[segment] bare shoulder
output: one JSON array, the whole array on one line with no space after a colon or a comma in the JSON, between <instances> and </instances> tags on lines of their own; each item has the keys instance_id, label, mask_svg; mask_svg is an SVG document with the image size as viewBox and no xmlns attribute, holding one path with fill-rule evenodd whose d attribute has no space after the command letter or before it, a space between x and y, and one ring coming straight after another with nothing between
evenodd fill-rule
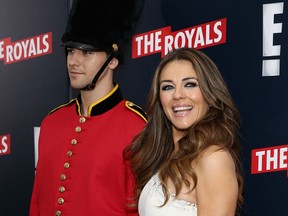
<instances>
[{"instance_id":1,"label":"bare shoulder","mask_svg":"<svg viewBox=\"0 0 288 216\"><path fill-rule=\"evenodd\" d=\"M201 153L199 158L196 163L196 167L195 167L198 172L211 173L217 172L220 173L226 170L227 171L235 171L235 165L233 160L228 150L224 149L220 149L218 146L214 145L215 146L211 146L206 149Z\"/></svg>"},{"instance_id":2,"label":"bare shoulder","mask_svg":"<svg viewBox=\"0 0 288 216\"><path fill-rule=\"evenodd\" d=\"M198 179L198 183L196 189L198 207L199 213L201 210L202 215L213 215L217 216L228 215L235 215L235 212L238 194L238 186L235 167L234 162L229 152L224 149L220 149L216 146L211 146L203 152L195 165L195 170L197 174Z\"/></svg>"}]
</instances>

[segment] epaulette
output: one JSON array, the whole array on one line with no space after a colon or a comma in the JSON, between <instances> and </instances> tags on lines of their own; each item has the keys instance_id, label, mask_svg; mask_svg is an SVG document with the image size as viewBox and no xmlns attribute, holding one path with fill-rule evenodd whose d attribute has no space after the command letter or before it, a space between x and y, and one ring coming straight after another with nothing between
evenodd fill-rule
<instances>
[{"instance_id":1,"label":"epaulette","mask_svg":"<svg viewBox=\"0 0 288 216\"><path fill-rule=\"evenodd\" d=\"M139 115L143 118L146 123L147 121L147 116L145 111L139 106L130 101L126 101L125 103L126 107Z\"/></svg>"},{"instance_id":2,"label":"epaulette","mask_svg":"<svg viewBox=\"0 0 288 216\"><path fill-rule=\"evenodd\" d=\"M71 100L67 103L61 105L55 108L51 111L50 111L48 115L52 114L54 112L59 109L72 103L77 99L75 98Z\"/></svg>"}]
</instances>

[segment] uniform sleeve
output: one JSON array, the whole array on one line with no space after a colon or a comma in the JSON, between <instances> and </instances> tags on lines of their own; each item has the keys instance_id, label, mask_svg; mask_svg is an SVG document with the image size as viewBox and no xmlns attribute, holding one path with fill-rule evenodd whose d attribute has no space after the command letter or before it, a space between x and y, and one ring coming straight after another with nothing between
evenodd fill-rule
<instances>
[{"instance_id":1,"label":"uniform sleeve","mask_svg":"<svg viewBox=\"0 0 288 216\"><path fill-rule=\"evenodd\" d=\"M133 173L129 165L126 162L126 188L127 206L127 216L139 216L137 207L135 205L137 204L135 199L134 192L136 184L135 182L135 178Z\"/></svg>"},{"instance_id":2,"label":"uniform sleeve","mask_svg":"<svg viewBox=\"0 0 288 216\"><path fill-rule=\"evenodd\" d=\"M37 199L37 179L35 176L34 182L32 194L30 204L29 216L39 216L38 206Z\"/></svg>"}]
</instances>

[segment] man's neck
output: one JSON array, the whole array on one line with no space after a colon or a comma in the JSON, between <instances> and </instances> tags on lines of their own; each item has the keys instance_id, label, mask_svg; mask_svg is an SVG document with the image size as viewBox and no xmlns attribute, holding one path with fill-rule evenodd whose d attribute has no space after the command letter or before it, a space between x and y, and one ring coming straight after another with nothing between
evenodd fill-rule
<instances>
[{"instance_id":1,"label":"man's neck","mask_svg":"<svg viewBox=\"0 0 288 216\"><path fill-rule=\"evenodd\" d=\"M110 84L105 86L97 85L94 89L90 90L81 90L81 102L82 100L81 107L81 114L85 116L89 115L88 114L88 109L92 103L94 103L102 98L110 92L114 87L113 83Z\"/></svg>"}]
</instances>

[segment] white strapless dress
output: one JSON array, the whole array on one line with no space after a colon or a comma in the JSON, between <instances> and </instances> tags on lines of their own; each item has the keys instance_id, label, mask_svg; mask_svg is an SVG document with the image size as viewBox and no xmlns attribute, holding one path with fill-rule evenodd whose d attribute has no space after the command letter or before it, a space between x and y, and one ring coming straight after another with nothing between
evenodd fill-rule
<instances>
[{"instance_id":1,"label":"white strapless dress","mask_svg":"<svg viewBox=\"0 0 288 216\"><path fill-rule=\"evenodd\" d=\"M142 216L197 216L197 205L183 200L176 199L174 195L171 194L168 202L162 208L161 206L164 202L164 195L162 190L162 186L159 179L157 174L150 179L143 189L140 195L138 206L139 215Z\"/></svg>"}]
</instances>

